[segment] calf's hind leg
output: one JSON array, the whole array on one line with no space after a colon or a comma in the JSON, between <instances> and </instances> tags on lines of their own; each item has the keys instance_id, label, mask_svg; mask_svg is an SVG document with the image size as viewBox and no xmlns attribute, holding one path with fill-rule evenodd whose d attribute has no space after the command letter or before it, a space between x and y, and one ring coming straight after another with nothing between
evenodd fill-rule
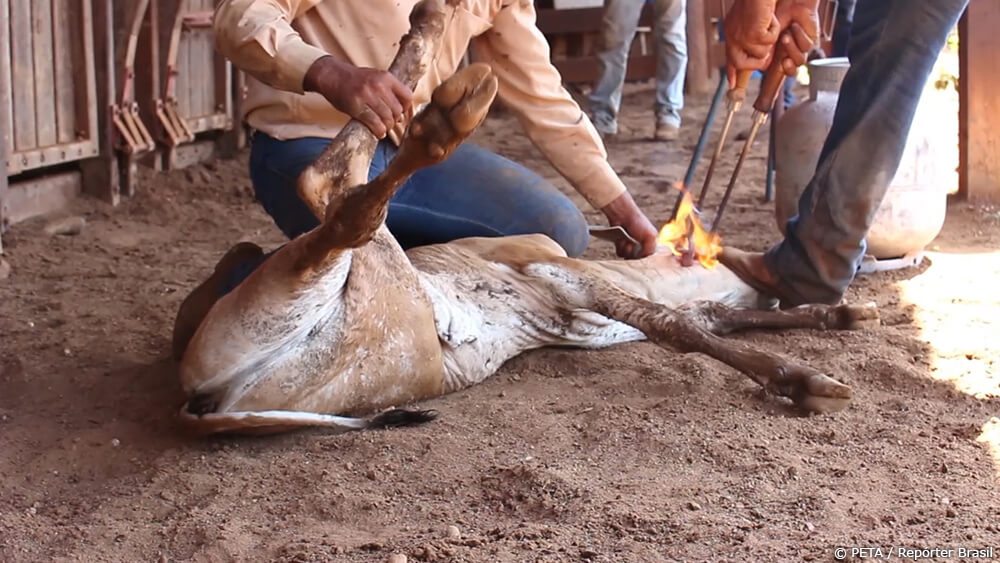
<instances>
[{"instance_id":1,"label":"calf's hind leg","mask_svg":"<svg viewBox=\"0 0 1000 563\"><path fill-rule=\"evenodd\" d=\"M431 102L415 117L401 143L397 154L382 173L370 182L342 190L329 191L324 221L318 230L306 235L305 255L307 259L319 262L326 262L328 253L347 248L356 248L371 241L379 227L384 224L389 201L399 187L417 170L443 161L482 123L497 92L497 80L488 64L476 63L462 69L439 86L432 96ZM301 267L311 266L303 263Z\"/></svg>"},{"instance_id":2,"label":"calf's hind leg","mask_svg":"<svg viewBox=\"0 0 1000 563\"><path fill-rule=\"evenodd\" d=\"M377 144L377 139L369 129L357 120L351 120L322 154L299 178L298 193L321 222L331 199L349 187L366 183L371 159ZM401 40L399 50L387 71L412 90L426 73L436 53L447 22L454 10L457 0L420 0L412 10L409 19L411 27Z\"/></svg>"},{"instance_id":3,"label":"calf's hind leg","mask_svg":"<svg viewBox=\"0 0 1000 563\"><path fill-rule=\"evenodd\" d=\"M854 329L879 320L875 306L837 305L807 305L784 311L768 311L735 309L713 302L697 302L673 309L633 295L571 260L534 265L525 268L526 273L545 279L551 290L569 306L588 309L639 329L652 341L662 346L686 352L702 352L742 372L771 393L790 398L799 408L816 413L835 412L846 407L853 396L849 387L810 367L769 352L756 349L744 343L722 338L718 335L749 328L785 328Z\"/></svg>"}]
</instances>

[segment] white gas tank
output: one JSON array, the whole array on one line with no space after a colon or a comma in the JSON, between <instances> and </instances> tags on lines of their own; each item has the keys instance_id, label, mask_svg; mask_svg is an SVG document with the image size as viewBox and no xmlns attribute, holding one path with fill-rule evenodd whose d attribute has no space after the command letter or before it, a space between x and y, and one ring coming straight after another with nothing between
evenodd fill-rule
<instances>
[{"instance_id":1,"label":"white gas tank","mask_svg":"<svg viewBox=\"0 0 1000 563\"><path fill-rule=\"evenodd\" d=\"M911 127L900 165L876 214L867 238L868 253L876 259L898 258L921 250L938 235L945 219L947 195L958 190L958 96L952 87L937 88L933 76L925 88ZM831 126L841 83L849 67L847 58L825 58L809 62L810 98L786 110L776 125L775 150L775 212L779 230L784 233L787 220L796 214L799 197L814 174L821 150Z\"/></svg>"}]
</instances>

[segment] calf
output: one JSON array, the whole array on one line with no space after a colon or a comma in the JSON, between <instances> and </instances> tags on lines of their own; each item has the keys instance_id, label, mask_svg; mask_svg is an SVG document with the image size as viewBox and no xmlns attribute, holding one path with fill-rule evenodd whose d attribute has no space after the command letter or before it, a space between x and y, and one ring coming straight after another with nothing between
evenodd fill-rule
<instances>
[{"instance_id":1,"label":"calf","mask_svg":"<svg viewBox=\"0 0 1000 563\"><path fill-rule=\"evenodd\" d=\"M189 341L174 343L183 352L178 375L189 398L180 417L201 432L275 432L314 425L345 430L414 423L433 419L433 413L398 407L472 386L495 373L508 360L525 351L551 345L599 348L646 338L668 348L705 353L743 372L769 392L787 397L806 411L827 412L843 408L851 400L850 388L813 369L719 336L745 328L784 328L851 329L879 319L873 306L805 306L786 311L767 310L764 298L725 267L682 267L672 253L662 253L637 261L586 261L568 258L557 244L543 235L466 239L403 251L384 225L388 202L398 187L415 171L443 160L482 122L496 94L497 82L488 65L468 65L436 89L429 104L413 118L395 159L379 177L363 184L377 139L358 122L351 122L300 179L299 193L321 220L320 226L282 247L236 288L214 304ZM412 88L425 70L452 7L438 0L428 0L417 6L390 72Z\"/></svg>"}]
</instances>

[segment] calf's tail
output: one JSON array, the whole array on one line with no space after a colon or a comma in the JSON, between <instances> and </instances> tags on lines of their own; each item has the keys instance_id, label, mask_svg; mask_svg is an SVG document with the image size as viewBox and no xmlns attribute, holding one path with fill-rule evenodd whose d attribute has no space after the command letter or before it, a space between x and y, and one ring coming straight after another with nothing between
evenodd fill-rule
<instances>
[{"instance_id":1,"label":"calf's tail","mask_svg":"<svg viewBox=\"0 0 1000 563\"><path fill-rule=\"evenodd\" d=\"M334 434L361 430L411 426L429 422L437 418L437 412L432 410L415 410L394 408L366 417L349 417L298 411L277 410L265 411L210 412L198 414L190 409L191 403L187 403L181 408L180 417L181 424L192 432L203 435L228 433L237 434L264 435L311 427L323 427L332 429Z\"/></svg>"}]
</instances>

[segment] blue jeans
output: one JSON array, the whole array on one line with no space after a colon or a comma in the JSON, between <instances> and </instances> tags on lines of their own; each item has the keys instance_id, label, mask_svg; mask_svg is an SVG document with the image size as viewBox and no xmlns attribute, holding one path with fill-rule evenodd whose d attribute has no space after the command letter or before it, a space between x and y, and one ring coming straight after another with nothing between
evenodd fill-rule
<instances>
[{"instance_id":1,"label":"blue jeans","mask_svg":"<svg viewBox=\"0 0 1000 563\"><path fill-rule=\"evenodd\" d=\"M569 256L577 257L585 251L589 243L589 234L584 216L571 200L548 181L524 167L487 150L464 142L444 162L416 171L390 200L386 222L387 227L404 249L469 237L487 237L523 234L545 234L561 245ZM297 194L297 180L302 171L319 157L332 140L321 138L304 138L281 141L258 131L253 134L249 166L251 179L257 199L279 228L291 240L315 228L320 223ZM385 169L398 150L389 140L378 143L369 171L369 181ZM239 267L225 290L230 291L267 258L268 254L258 261Z\"/></svg>"},{"instance_id":2,"label":"blue jeans","mask_svg":"<svg viewBox=\"0 0 1000 563\"><path fill-rule=\"evenodd\" d=\"M847 56L847 47L851 32L851 28L856 4L856 0L839 0L835 16L835 23L832 40L832 52L828 55L831 57L842 57Z\"/></svg>"},{"instance_id":3,"label":"blue jeans","mask_svg":"<svg viewBox=\"0 0 1000 563\"><path fill-rule=\"evenodd\" d=\"M814 175L799 200L798 214L787 222L787 238L765 253L766 266L779 278L782 291L799 302L837 303L853 281L866 250L865 236L901 161L914 114L932 68L969 0L857 0L847 53L852 64L842 83L834 118Z\"/></svg>"},{"instance_id":4,"label":"blue jeans","mask_svg":"<svg viewBox=\"0 0 1000 563\"><path fill-rule=\"evenodd\" d=\"M600 132L617 133L617 116L620 110L623 86L626 73L627 60L645 0L607 0L601 32L601 51L598 55L600 77L589 98L594 125ZM654 31L657 65L654 109L657 119L680 125L687 60L686 23L686 0L650 0L654 7Z\"/></svg>"}]
</instances>

